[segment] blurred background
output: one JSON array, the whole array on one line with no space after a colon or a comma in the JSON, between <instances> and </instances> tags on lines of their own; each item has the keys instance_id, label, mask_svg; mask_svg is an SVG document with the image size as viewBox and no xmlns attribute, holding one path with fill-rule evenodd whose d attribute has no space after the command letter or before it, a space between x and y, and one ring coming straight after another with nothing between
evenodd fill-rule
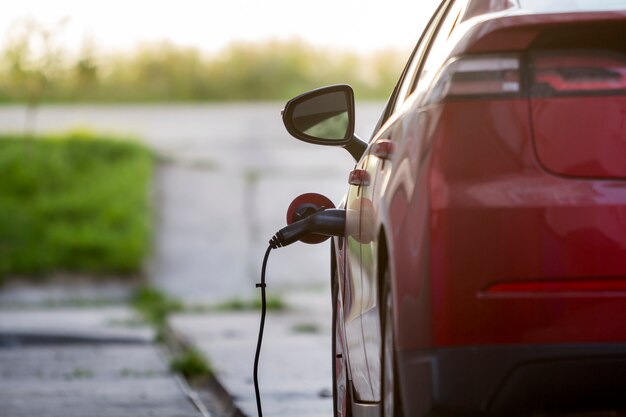
<instances>
[{"instance_id":1,"label":"blurred background","mask_svg":"<svg viewBox=\"0 0 626 417\"><path fill-rule=\"evenodd\" d=\"M320 0L309 4L275 0L140 2L114 0L101 4L71 0L23 0L4 4L0 28L0 346L29 346L44 335L51 344L98 335L100 344L121 338L152 340L169 332L191 341L211 362L223 385L237 392L239 410L251 410L250 361L228 363L227 356L237 349L249 357L256 336L258 297L256 288L262 256L270 237L285 224L285 213L291 200L304 192L319 192L339 203L347 186L347 174L355 163L346 151L303 144L287 135L279 115L285 100L311 89L340 82L354 86L357 104L357 134L367 141L383 107L437 1L342 1ZM294 336L296 349L324 362L294 373L296 384L288 388L327 394L330 381L330 342L329 244L311 246L297 243L274 254L267 269L271 306L282 317L283 337ZM38 413L51 405L14 400L33 392L12 390L0 395L0 402L14 415ZM24 350L0 350L0 372L14 388L16 379L25 378L33 384L42 379L9 367ZM88 363L59 373L75 379L99 379ZM269 380L281 361L269 360L264 374ZM328 395L317 395L323 402L319 410L328 411ZM233 326L241 330L239 341L232 342ZM293 357L294 370L302 357Z\"/></svg>"},{"instance_id":2,"label":"blurred background","mask_svg":"<svg viewBox=\"0 0 626 417\"><path fill-rule=\"evenodd\" d=\"M354 87L357 101L357 134L367 139L436 1L392 2L383 7L377 2L324 0L305 7L284 0L215 2L129 2L117 0L98 6L71 0L49 2L28 0L7 4L0 19L0 131L6 135L31 137L72 133L76 136L113 137L138 141L156 154L156 172L149 182L155 185L155 198L144 220L143 237L133 236L148 247L134 247L136 259L106 266L107 254L97 262L38 260L51 254L23 255L32 260L9 260L5 257L31 249L14 247L18 243L3 238L1 276L62 271L144 273L150 269L159 283L178 294L210 299L218 295L222 285L230 296L246 290L241 286L254 282L265 242L284 223L284 213L291 199L302 192L322 192L338 203L345 189L346 177L352 162L345 151L317 148L292 140L281 126L280 111L285 100L316 87L336 83L347 83ZM325 283L327 269L315 267L327 258L326 252L315 247L293 249L308 261L281 262L272 279L295 285ZM223 277L212 292L194 286L211 275ZM8 225L0 226L0 240L16 222L9 216L2 216ZM2 172L6 181L20 173ZM126 199L121 189L115 199ZM42 246L36 250L50 252Z\"/></svg>"}]
</instances>

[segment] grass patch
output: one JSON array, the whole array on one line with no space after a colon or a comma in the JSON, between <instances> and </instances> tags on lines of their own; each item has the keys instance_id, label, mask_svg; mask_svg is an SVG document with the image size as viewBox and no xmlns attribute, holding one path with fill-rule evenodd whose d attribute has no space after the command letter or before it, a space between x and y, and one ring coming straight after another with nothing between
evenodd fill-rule
<instances>
[{"instance_id":1,"label":"grass patch","mask_svg":"<svg viewBox=\"0 0 626 417\"><path fill-rule=\"evenodd\" d=\"M139 272L149 248L151 233L150 200L149 196L153 165L153 157L147 149L139 144L108 137L97 137L85 131L63 135L32 138L4 135L0 137L0 279L8 274L37 276L57 270L62 271L110 274L130 274Z\"/></svg>"},{"instance_id":2,"label":"grass patch","mask_svg":"<svg viewBox=\"0 0 626 417\"><path fill-rule=\"evenodd\" d=\"M165 376L166 373L150 369L148 370L139 370L128 368L124 368L120 371L120 375L125 378L152 378L156 377Z\"/></svg>"},{"instance_id":3,"label":"grass patch","mask_svg":"<svg viewBox=\"0 0 626 417\"><path fill-rule=\"evenodd\" d=\"M92 370L84 368L75 368L69 373L65 374L65 379L69 380L84 379L92 378L94 377L94 373Z\"/></svg>"},{"instance_id":4,"label":"grass patch","mask_svg":"<svg viewBox=\"0 0 626 417\"><path fill-rule=\"evenodd\" d=\"M304 334L309 334L318 333L320 330L318 326L316 324L312 323L300 323L295 325L294 325L291 330L295 333Z\"/></svg>"},{"instance_id":5,"label":"grass patch","mask_svg":"<svg viewBox=\"0 0 626 417\"><path fill-rule=\"evenodd\" d=\"M129 319L114 319L107 321L107 325L112 327L133 328L140 328L146 326L146 322L140 318L133 318Z\"/></svg>"},{"instance_id":6,"label":"grass patch","mask_svg":"<svg viewBox=\"0 0 626 417\"><path fill-rule=\"evenodd\" d=\"M261 299L244 299L236 298L222 302L216 305L216 310L221 311L240 311L261 310ZM282 297L274 295L272 296L268 296L266 300L266 306L268 311L283 311L287 309L287 304Z\"/></svg>"},{"instance_id":7,"label":"grass patch","mask_svg":"<svg viewBox=\"0 0 626 417\"><path fill-rule=\"evenodd\" d=\"M86 309L106 307L117 306L123 304L117 299L96 299L74 298L68 298L70 299L54 300L46 300L40 303L41 306L47 309L82 308Z\"/></svg>"},{"instance_id":8,"label":"grass patch","mask_svg":"<svg viewBox=\"0 0 626 417\"><path fill-rule=\"evenodd\" d=\"M181 302L151 287L142 287L136 292L131 301L133 305L145 319L149 323L156 327L157 331L161 332L166 324L167 318L171 313L182 311L184 306Z\"/></svg>"},{"instance_id":9,"label":"grass patch","mask_svg":"<svg viewBox=\"0 0 626 417\"><path fill-rule=\"evenodd\" d=\"M170 362L170 368L173 372L177 372L183 375L187 379L191 381L202 379L212 375L212 371L210 365L201 353L194 349L190 349L182 353L177 357L173 358Z\"/></svg>"}]
</instances>

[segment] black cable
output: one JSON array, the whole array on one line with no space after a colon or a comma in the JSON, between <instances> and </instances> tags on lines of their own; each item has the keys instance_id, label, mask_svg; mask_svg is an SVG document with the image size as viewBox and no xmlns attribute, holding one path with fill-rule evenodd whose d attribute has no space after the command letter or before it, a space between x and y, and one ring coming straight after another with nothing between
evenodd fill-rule
<instances>
[{"instance_id":1,"label":"black cable","mask_svg":"<svg viewBox=\"0 0 626 417\"><path fill-rule=\"evenodd\" d=\"M258 338L254 363L254 370L253 375L256 399L258 413L258 417L262 417L262 410L258 379L258 365L263 336L266 312L266 292L265 275L267 263L270 252L273 248L272 243L267 249L263 260L261 274L261 282L256 284L256 288L261 288L261 318Z\"/></svg>"}]
</instances>

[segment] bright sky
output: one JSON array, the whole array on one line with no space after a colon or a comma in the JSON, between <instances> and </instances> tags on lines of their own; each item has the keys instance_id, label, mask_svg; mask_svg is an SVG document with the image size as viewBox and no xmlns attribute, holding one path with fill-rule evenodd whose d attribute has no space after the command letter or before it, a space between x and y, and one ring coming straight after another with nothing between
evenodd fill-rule
<instances>
[{"instance_id":1,"label":"bright sky","mask_svg":"<svg viewBox=\"0 0 626 417\"><path fill-rule=\"evenodd\" d=\"M46 24L54 23L65 17L69 18L63 39L72 49L77 49L84 38L91 38L99 49L130 49L139 42L169 40L180 45L195 46L207 52L215 51L234 41L256 41L268 39L287 39L296 37L318 45L366 52L387 47L408 48L414 44L439 0L316 0L312 1L284 0L178 0L164 1L110 0L97 2L82 0L19 0L3 2L0 18L0 35L3 39L8 35L12 22L25 17L32 17Z\"/></svg>"}]
</instances>

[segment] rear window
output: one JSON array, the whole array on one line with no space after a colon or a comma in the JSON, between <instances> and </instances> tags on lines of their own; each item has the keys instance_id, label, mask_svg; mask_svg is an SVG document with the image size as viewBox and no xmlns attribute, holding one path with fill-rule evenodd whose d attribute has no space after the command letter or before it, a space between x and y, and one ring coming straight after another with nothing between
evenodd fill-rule
<instances>
[{"instance_id":1,"label":"rear window","mask_svg":"<svg viewBox=\"0 0 626 417\"><path fill-rule=\"evenodd\" d=\"M626 11L626 0L519 0L520 8L528 10L534 13L549 13L572 12L605 11L611 11L622 10Z\"/></svg>"}]
</instances>

